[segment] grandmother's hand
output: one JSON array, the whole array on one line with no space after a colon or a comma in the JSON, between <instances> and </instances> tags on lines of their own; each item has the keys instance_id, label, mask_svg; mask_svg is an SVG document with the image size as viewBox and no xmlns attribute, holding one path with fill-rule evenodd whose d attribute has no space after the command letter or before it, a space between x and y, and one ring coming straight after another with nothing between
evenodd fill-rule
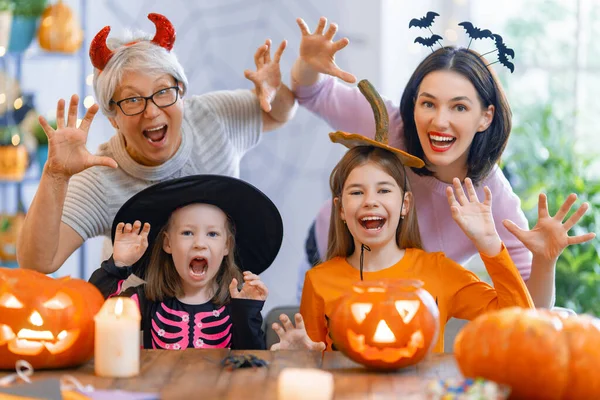
<instances>
[{"instance_id":1,"label":"grandmother's hand","mask_svg":"<svg viewBox=\"0 0 600 400\"><path fill-rule=\"evenodd\" d=\"M260 105L264 112L269 113L271 110L271 105L282 83L280 64L281 57L287 45L287 41L283 41L275 53L273 59L271 59L270 51L271 49L271 40L267 39L265 43L257 49L254 57L257 71L246 70L244 73L246 78L254 83L257 96L260 102Z\"/></svg>"},{"instance_id":2,"label":"grandmother's hand","mask_svg":"<svg viewBox=\"0 0 600 400\"><path fill-rule=\"evenodd\" d=\"M43 116L39 116L39 122L48 138L48 159L44 169L49 173L68 178L92 166L103 166L117 168L117 163L112 158L93 155L87 150L86 144L89 128L99 107L96 103L88 109L78 128L77 125L77 112L79 99L78 95L72 95L65 124L65 102L62 98L58 101L56 117L57 121L57 130L53 129Z\"/></svg>"}]
</instances>

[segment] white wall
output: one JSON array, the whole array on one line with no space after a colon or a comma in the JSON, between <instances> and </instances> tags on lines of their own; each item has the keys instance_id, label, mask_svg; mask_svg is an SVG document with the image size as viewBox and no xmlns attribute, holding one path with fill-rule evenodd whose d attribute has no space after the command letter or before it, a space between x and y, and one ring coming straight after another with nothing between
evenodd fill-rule
<instances>
[{"instance_id":1,"label":"white wall","mask_svg":"<svg viewBox=\"0 0 600 400\"><path fill-rule=\"evenodd\" d=\"M285 81L289 83L289 72L297 54L300 36L294 19L302 16L313 29L321 14L340 24L339 37L348 36L352 42L337 59L338 65L361 78L368 78L382 94L398 101L404 85L413 69L429 50L416 47L412 42L421 32L414 28L409 31L408 21L436 8L436 1L423 1L418 5L406 0L280 0L276 1L224 0L203 1L173 0L166 2L133 0L127 1L96 0L87 2L86 49L95 33L107 24L117 34L125 27L152 31L153 25L145 17L150 12L163 13L173 22L177 30L176 51L187 72L190 83L189 92L196 94L221 89L252 88L251 83L244 79L243 69L253 68L253 53L269 37L277 44L285 38L290 42L281 63ZM294 303L298 266L304 255L304 241L309 226L318 208L328 196L328 175L344 150L341 146L329 143L327 135L331 128L301 108L295 119L281 130L267 134L261 144L246 155L242 163L242 177L262 189L278 205L284 219L285 237L279 256L263 278L271 290L265 311L277 305ZM28 91L35 91L38 111L45 113L52 111L59 97L65 98L79 91L79 62L75 59L43 59L31 58L24 63L22 87ZM87 146L93 151L114 133L106 119L100 114L92 126ZM86 278L99 266L102 240L94 239L87 244ZM75 253L61 269L57 275L78 274L78 257ZM30 201L36 189L34 185L26 189L26 202ZM79 0L64 1L79 13ZM92 71L87 61L85 75ZM93 93L89 86L87 95Z\"/></svg>"}]
</instances>

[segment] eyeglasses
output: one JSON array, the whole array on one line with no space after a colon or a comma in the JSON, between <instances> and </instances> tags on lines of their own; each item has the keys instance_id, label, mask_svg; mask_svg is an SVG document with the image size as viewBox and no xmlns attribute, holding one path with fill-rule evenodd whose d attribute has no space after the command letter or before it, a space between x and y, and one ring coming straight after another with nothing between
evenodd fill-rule
<instances>
[{"instance_id":1,"label":"eyeglasses","mask_svg":"<svg viewBox=\"0 0 600 400\"><path fill-rule=\"evenodd\" d=\"M117 101L111 100L110 103L115 104L120 108L124 115L131 116L137 115L143 113L147 107L148 100L151 100L157 107L162 108L168 107L174 104L178 100L179 86L174 86L172 87L162 89L147 97L141 96L131 97Z\"/></svg>"}]
</instances>

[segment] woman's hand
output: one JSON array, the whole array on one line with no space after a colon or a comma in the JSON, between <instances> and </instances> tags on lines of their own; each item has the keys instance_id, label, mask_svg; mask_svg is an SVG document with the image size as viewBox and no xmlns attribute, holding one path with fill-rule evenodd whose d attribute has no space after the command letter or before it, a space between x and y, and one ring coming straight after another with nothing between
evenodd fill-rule
<instances>
[{"instance_id":1,"label":"woman's hand","mask_svg":"<svg viewBox=\"0 0 600 400\"><path fill-rule=\"evenodd\" d=\"M300 350L323 351L327 348L324 342L313 342L307 334L301 314L297 313L295 315L295 320L296 326L294 326L288 316L284 314L280 314L281 325L277 323L273 323L272 327L279 337L280 342L272 345L270 350Z\"/></svg>"},{"instance_id":2,"label":"woman's hand","mask_svg":"<svg viewBox=\"0 0 600 400\"><path fill-rule=\"evenodd\" d=\"M129 223L126 224L122 222L117 225L113 249L113 259L116 267L132 266L142 257L148 247L148 236L150 229L150 224L146 222L141 230L142 225L140 221L135 221L133 226Z\"/></svg>"},{"instance_id":3,"label":"woman's hand","mask_svg":"<svg viewBox=\"0 0 600 400\"><path fill-rule=\"evenodd\" d=\"M244 283L242 290L238 290L238 282L236 278L233 278L229 288L231 298L240 299L260 300L265 301L268 295L268 290L265 284L261 281L259 276L248 271L243 272Z\"/></svg>"},{"instance_id":4,"label":"woman's hand","mask_svg":"<svg viewBox=\"0 0 600 400\"><path fill-rule=\"evenodd\" d=\"M562 222L577 199L577 195L572 193L567 198L555 215L551 217L548 212L547 199L545 194L540 194L538 204L538 223L530 230L523 230L510 220L504 220L502 224L530 250L535 257L540 257L544 260L550 262L555 262L567 246L575 244L580 244L591 240L596 237L595 233L590 233L574 236L569 236L568 233L571 228L576 225L589 208L588 204L584 203L568 218L566 222Z\"/></svg>"},{"instance_id":5,"label":"woman's hand","mask_svg":"<svg viewBox=\"0 0 600 400\"><path fill-rule=\"evenodd\" d=\"M282 83L280 67L280 59L287 45L287 41L283 41L275 53L273 59L271 59L270 51L271 47L271 40L267 39L264 45L258 48L254 57L257 71L246 70L244 73L246 78L253 82L255 86L257 96L260 102L261 108L268 114L271 110L271 105Z\"/></svg>"},{"instance_id":6,"label":"woman's hand","mask_svg":"<svg viewBox=\"0 0 600 400\"><path fill-rule=\"evenodd\" d=\"M78 128L77 125L77 112L79 97L73 94L70 101L66 124L65 120L65 100L59 99L57 107L57 130L53 129L43 116L39 116L39 122L48 138L48 159L44 170L54 175L68 178L88 168L95 166L103 166L117 168L117 164L112 158L93 155L86 149L86 144L89 128L99 107L96 103L88 109Z\"/></svg>"}]
</instances>

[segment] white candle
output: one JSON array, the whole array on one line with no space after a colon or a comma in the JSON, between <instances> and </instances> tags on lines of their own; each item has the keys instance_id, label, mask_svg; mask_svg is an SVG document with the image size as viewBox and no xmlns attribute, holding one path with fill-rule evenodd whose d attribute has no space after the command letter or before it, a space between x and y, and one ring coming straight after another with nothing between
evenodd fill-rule
<instances>
[{"instance_id":1,"label":"white candle","mask_svg":"<svg viewBox=\"0 0 600 400\"><path fill-rule=\"evenodd\" d=\"M140 330L141 316L136 302L130 298L116 297L108 299L95 317L95 351L94 355L96 375L104 377L131 377L139 374L140 356Z\"/></svg>"},{"instance_id":2,"label":"white candle","mask_svg":"<svg viewBox=\"0 0 600 400\"><path fill-rule=\"evenodd\" d=\"M304 369L300 368L285 368L280 373L278 377L278 400L329 400L333 398L334 390L334 382L333 375L329 372L311 368Z\"/></svg>"}]
</instances>

